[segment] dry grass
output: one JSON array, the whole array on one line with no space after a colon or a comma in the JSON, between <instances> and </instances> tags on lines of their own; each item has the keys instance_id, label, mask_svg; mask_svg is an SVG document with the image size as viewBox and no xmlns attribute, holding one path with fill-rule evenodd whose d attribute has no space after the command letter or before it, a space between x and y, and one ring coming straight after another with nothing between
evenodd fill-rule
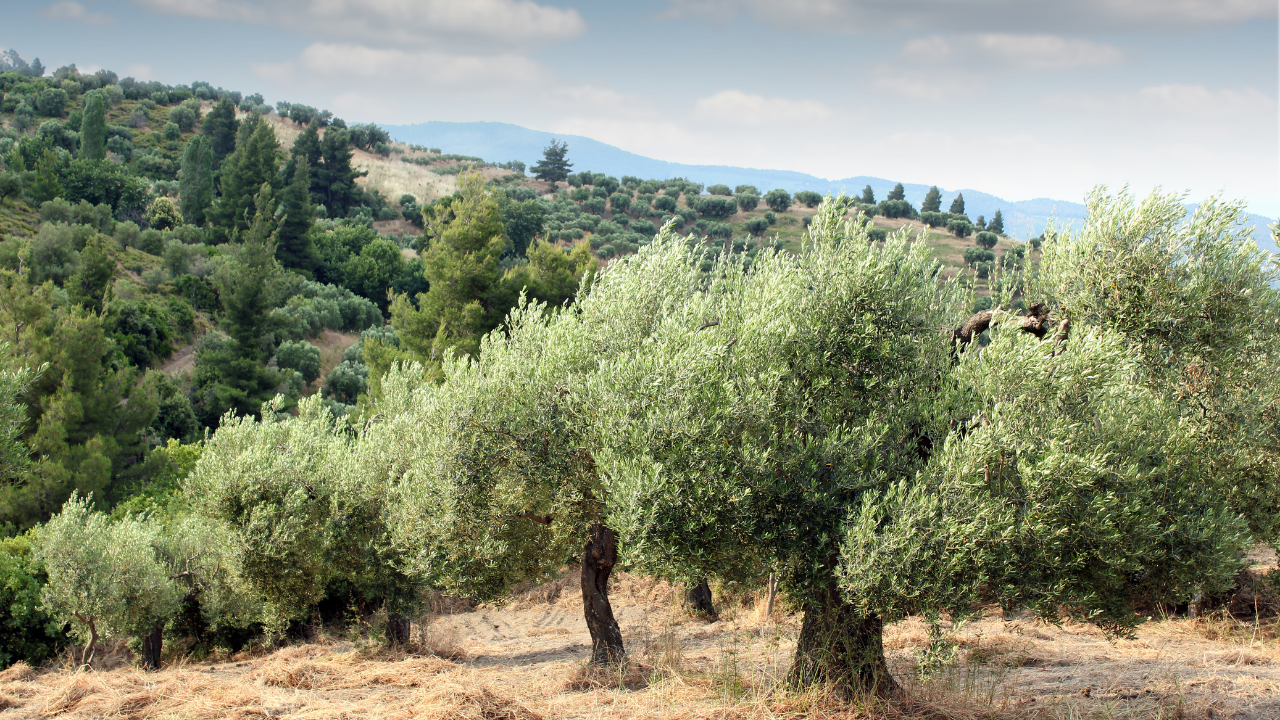
<instances>
[{"instance_id":1,"label":"dry grass","mask_svg":"<svg viewBox=\"0 0 1280 720\"><path fill-rule=\"evenodd\" d=\"M403 649L373 649L338 638L202 663L173 662L159 672L141 673L111 654L112 670L34 669L20 664L0 673L0 719L48 717L73 718L583 718L646 717L666 720L819 718L859 720L1195 720L1224 717L1258 720L1280 719L1280 655L1269 625L1220 613L1209 617L1156 620L1141 627L1133 638L1114 641L1086 624L1051 625L1025 615L1005 617L994 609L944 634L954 658L922 675L917 659L936 637L923 619L911 618L886 629L885 646L891 669L907 694L889 703L869 697L849 704L823 692L791 693L783 685L799 619L776 609L773 617L764 616L762 593L742 592L722 605L722 621L710 624L689 618L679 606L680 587L620 572L612 594L631 658L618 668L589 668L590 645L583 623L575 576L566 571L544 585L525 588L507 607L473 606L447 597L434 599L441 613L415 625L413 641Z\"/></svg>"}]
</instances>

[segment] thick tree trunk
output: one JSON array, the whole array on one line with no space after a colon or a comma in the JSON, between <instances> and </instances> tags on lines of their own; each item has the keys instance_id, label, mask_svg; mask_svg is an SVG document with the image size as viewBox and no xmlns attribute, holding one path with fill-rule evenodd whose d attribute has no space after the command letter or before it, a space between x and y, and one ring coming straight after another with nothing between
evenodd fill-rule
<instances>
[{"instance_id":1,"label":"thick tree trunk","mask_svg":"<svg viewBox=\"0 0 1280 720\"><path fill-rule=\"evenodd\" d=\"M794 662L788 676L788 682L794 689L806 689L825 685L842 698L849 699L861 695L893 696L901 690L888 671L883 648L883 621L878 617L865 617L843 600L837 588L833 587L806 605L804 618L797 644Z\"/></svg>"},{"instance_id":2,"label":"thick tree trunk","mask_svg":"<svg viewBox=\"0 0 1280 720\"><path fill-rule=\"evenodd\" d=\"M151 633L142 638L142 657L144 667L154 670L159 668L161 661L164 623L160 623L155 626Z\"/></svg>"},{"instance_id":3,"label":"thick tree trunk","mask_svg":"<svg viewBox=\"0 0 1280 720\"><path fill-rule=\"evenodd\" d=\"M592 664L597 665L617 664L625 655L620 629L614 617L608 597L608 580L617 558L616 533L600 524L595 524L591 530L591 535L585 547L581 567L581 584L584 606L584 614L592 642Z\"/></svg>"},{"instance_id":4,"label":"thick tree trunk","mask_svg":"<svg viewBox=\"0 0 1280 720\"><path fill-rule=\"evenodd\" d=\"M686 604L694 615L711 622L718 620L718 614L714 607L712 593L706 578L702 578L698 584L687 589L685 595Z\"/></svg>"},{"instance_id":5,"label":"thick tree trunk","mask_svg":"<svg viewBox=\"0 0 1280 720\"><path fill-rule=\"evenodd\" d=\"M389 613L385 633L387 644L392 646L408 644L411 631L411 619L395 613Z\"/></svg>"}]
</instances>

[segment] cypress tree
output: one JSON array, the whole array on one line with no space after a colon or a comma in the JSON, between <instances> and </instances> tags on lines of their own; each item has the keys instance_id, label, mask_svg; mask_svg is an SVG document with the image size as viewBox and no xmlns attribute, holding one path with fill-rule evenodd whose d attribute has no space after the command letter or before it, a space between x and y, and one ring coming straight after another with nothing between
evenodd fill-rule
<instances>
[{"instance_id":1,"label":"cypress tree","mask_svg":"<svg viewBox=\"0 0 1280 720\"><path fill-rule=\"evenodd\" d=\"M870 185L869 184L865 186L860 199L862 203L876 205L875 195Z\"/></svg>"},{"instance_id":2,"label":"cypress tree","mask_svg":"<svg viewBox=\"0 0 1280 720\"><path fill-rule=\"evenodd\" d=\"M897 183L894 188L890 191L886 197L887 200L892 201L899 201L905 199L905 188L901 183Z\"/></svg>"},{"instance_id":3,"label":"cypress tree","mask_svg":"<svg viewBox=\"0 0 1280 720\"><path fill-rule=\"evenodd\" d=\"M214 157L210 141L206 136L197 135L188 142L183 154L179 176L181 203L181 212L187 222L200 226L205 224L214 193L213 173Z\"/></svg>"},{"instance_id":4,"label":"cypress tree","mask_svg":"<svg viewBox=\"0 0 1280 720\"><path fill-rule=\"evenodd\" d=\"M285 189L282 197L277 239L276 257L283 267L302 271L309 276L318 263L310 234L315 212L310 199L310 168L305 159L297 158L292 181Z\"/></svg>"},{"instance_id":5,"label":"cypress tree","mask_svg":"<svg viewBox=\"0 0 1280 720\"><path fill-rule=\"evenodd\" d=\"M106 158L106 136L105 103L101 93L97 91L92 91L86 95L81 128L81 136L80 157L91 160L102 160Z\"/></svg>"},{"instance_id":6,"label":"cypress tree","mask_svg":"<svg viewBox=\"0 0 1280 720\"><path fill-rule=\"evenodd\" d=\"M921 209L922 212L940 212L941 200L941 195L939 190L936 186L932 186L927 193L923 201Z\"/></svg>"},{"instance_id":7,"label":"cypress tree","mask_svg":"<svg viewBox=\"0 0 1280 720\"><path fill-rule=\"evenodd\" d=\"M218 101L206 116L201 126L201 134L209 140L212 153L214 167L220 167L223 162L236 148L237 133L240 124L235 115L235 107L229 98L224 98Z\"/></svg>"},{"instance_id":8,"label":"cypress tree","mask_svg":"<svg viewBox=\"0 0 1280 720\"><path fill-rule=\"evenodd\" d=\"M273 191L269 183L263 183L253 201L256 210L251 227L244 235L233 261L226 264L215 278L223 308L222 326L237 343L240 356L247 359L260 360L263 354L261 339L268 325L268 314L274 305L275 295L275 279L279 268L275 260L275 232Z\"/></svg>"},{"instance_id":9,"label":"cypress tree","mask_svg":"<svg viewBox=\"0 0 1280 720\"><path fill-rule=\"evenodd\" d=\"M965 215L965 205L962 193L954 199L950 206L949 213L959 215Z\"/></svg>"}]
</instances>

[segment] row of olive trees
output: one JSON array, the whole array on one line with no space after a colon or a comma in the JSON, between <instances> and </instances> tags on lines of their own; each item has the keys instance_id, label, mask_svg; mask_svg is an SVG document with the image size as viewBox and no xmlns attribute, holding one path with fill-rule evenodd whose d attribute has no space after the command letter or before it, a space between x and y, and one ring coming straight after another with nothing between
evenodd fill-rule
<instances>
[{"instance_id":1,"label":"row of olive trees","mask_svg":"<svg viewBox=\"0 0 1280 720\"><path fill-rule=\"evenodd\" d=\"M991 309L967 318L968 297L904 231L870 243L865 223L843 221L839 202L826 201L810 227L810 244L801 254L763 253L748 268L726 253L705 273L701 256L668 228L637 255L609 267L569 310L524 303L468 358L447 358L437 373L406 363L384 376L375 419L355 432L334 425L318 402L303 402L300 417L225 421L185 485L194 513L222 529L229 573L274 628L306 615L332 576L350 577L387 603L393 638L425 586L486 601L577 560L595 663L616 662L626 650L607 596L610 572L621 565L675 579L746 578L773 571L804 618L790 679L796 687L828 682L843 692L893 690L881 643L883 625L909 613L964 612L979 600L1078 617L1121 632L1138 622L1136 601L1175 601L1228 586L1249 542L1279 540L1276 436L1280 426L1277 272L1240 226L1241 206L1208 201L1188 220L1178 197L1156 195L1140 203L1098 192L1081 232L1047 235L1040 272L1026 288L1034 309L1023 317ZM994 338L981 354L967 350L988 329Z\"/></svg>"}]
</instances>

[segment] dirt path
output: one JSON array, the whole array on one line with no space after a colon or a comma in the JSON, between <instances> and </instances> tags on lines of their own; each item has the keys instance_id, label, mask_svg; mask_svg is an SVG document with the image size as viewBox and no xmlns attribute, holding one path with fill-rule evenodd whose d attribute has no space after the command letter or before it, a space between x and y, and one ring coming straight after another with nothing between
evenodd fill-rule
<instances>
[{"instance_id":1,"label":"dirt path","mask_svg":"<svg viewBox=\"0 0 1280 720\"><path fill-rule=\"evenodd\" d=\"M0 675L0 719L36 717L520 718L689 718L868 717L852 708L776 693L777 682L786 672L799 624L796 615L765 616L757 602L723 609L723 620L707 624L680 612L677 587L622 574L611 591L634 667L614 674L585 671L590 649L574 578L567 577L524 594L505 607L486 607L439 617L415 628L417 655L388 651L331 637L265 654L243 654L217 662L177 662L154 674L125 667L86 672L13 668ZM940 718L1050 718L1054 719L1151 718L1274 720L1280 717L1280 655L1273 622L1252 636L1233 630L1230 619L1153 621L1141 626L1134 638L1113 641L1091 626L1071 624L1055 627L1024 614L1005 618L995 609L954 632L955 659L922 680L917 657L929 644L928 623L914 617L887 628L885 643L893 672L920 706L942 712Z\"/></svg>"}]
</instances>

